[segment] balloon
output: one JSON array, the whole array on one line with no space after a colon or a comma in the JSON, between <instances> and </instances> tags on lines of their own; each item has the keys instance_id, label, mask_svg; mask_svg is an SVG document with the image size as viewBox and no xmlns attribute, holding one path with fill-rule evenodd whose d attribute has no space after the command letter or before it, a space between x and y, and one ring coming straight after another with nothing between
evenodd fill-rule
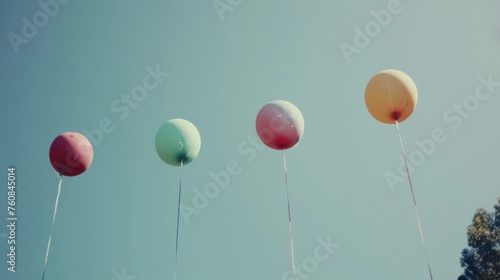
<instances>
[{"instance_id":1,"label":"balloon","mask_svg":"<svg viewBox=\"0 0 500 280\"><path fill-rule=\"evenodd\" d=\"M266 146L278 150L285 150L291 148L299 141L303 134L304 130L304 120L301 112L295 105L287 101L281 100L276 100L265 105L259 112L256 119L256 130L259 137Z\"/></svg>"},{"instance_id":2,"label":"balloon","mask_svg":"<svg viewBox=\"0 0 500 280\"><path fill-rule=\"evenodd\" d=\"M54 169L63 176L76 176L87 170L91 164L93 159L93 149L91 144L87 138L81 134L76 132L65 132L54 139L50 147L49 154L50 161Z\"/></svg>"},{"instance_id":3,"label":"balloon","mask_svg":"<svg viewBox=\"0 0 500 280\"><path fill-rule=\"evenodd\" d=\"M416 85L408 75L398 70L390 69L379 72L371 78L366 87L365 94L365 102L368 110L375 119L383 123L394 124L396 120L400 123L410 116L416 107L418 96Z\"/></svg>"},{"instance_id":4,"label":"balloon","mask_svg":"<svg viewBox=\"0 0 500 280\"><path fill-rule=\"evenodd\" d=\"M201 139L198 129L190 122L183 119L172 119L162 125L157 132L155 139L155 146L158 156L166 163L173 166L185 165L196 159L201 147Z\"/></svg>"}]
</instances>

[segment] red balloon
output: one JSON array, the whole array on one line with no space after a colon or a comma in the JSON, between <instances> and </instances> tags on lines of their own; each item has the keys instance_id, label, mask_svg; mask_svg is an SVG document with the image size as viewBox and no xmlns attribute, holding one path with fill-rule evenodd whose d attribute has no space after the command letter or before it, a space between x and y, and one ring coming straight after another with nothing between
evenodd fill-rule
<instances>
[{"instance_id":1,"label":"red balloon","mask_svg":"<svg viewBox=\"0 0 500 280\"><path fill-rule=\"evenodd\" d=\"M285 150L290 148L297 144L301 137L304 131L304 120L301 112L295 105L287 101L281 100L275 100L262 107L257 116L256 121L256 130L259 137L265 145L273 149L280 150Z\"/></svg>"},{"instance_id":2,"label":"red balloon","mask_svg":"<svg viewBox=\"0 0 500 280\"><path fill-rule=\"evenodd\" d=\"M87 138L81 134L76 132L65 132L54 139L50 147L49 154L50 161L54 169L63 176L76 176L82 173L88 169L92 162L93 156L93 149L91 144Z\"/></svg>"}]
</instances>

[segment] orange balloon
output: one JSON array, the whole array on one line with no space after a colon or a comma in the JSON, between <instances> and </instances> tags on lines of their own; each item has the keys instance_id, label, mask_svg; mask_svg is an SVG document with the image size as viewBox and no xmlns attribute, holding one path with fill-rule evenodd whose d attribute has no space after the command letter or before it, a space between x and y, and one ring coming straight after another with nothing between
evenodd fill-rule
<instances>
[{"instance_id":1,"label":"orange balloon","mask_svg":"<svg viewBox=\"0 0 500 280\"><path fill-rule=\"evenodd\" d=\"M412 113L416 106L418 98L418 94L416 86L412 79L406 74L398 70L390 69L379 72L371 78L366 87L365 94L365 104L370 114L377 120L383 123L394 124L396 121L401 122L407 119Z\"/></svg>"}]
</instances>

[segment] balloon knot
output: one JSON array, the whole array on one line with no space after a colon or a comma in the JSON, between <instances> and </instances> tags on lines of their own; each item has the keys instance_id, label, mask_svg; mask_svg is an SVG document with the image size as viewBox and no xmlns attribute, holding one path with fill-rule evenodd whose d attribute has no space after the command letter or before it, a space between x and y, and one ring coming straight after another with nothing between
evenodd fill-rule
<instances>
[{"instance_id":1,"label":"balloon knot","mask_svg":"<svg viewBox=\"0 0 500 280\"><path fill-rule=\"evenodd\" d=\"M401 113L396 111L392 112L391 116L394 120L398 120L401 115Z\"/></svg>"}]
</instances>

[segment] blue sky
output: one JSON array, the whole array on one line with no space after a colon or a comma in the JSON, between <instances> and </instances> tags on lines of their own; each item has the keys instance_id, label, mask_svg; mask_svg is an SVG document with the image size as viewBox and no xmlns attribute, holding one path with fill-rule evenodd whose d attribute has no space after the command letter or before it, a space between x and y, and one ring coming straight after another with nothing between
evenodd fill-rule
<instances>
[{"instance_id":1,"label":"blue sky","mask_svg":"<svg viewBox=\"0 0 500 280\"><path fill-rule=\"evenodd\" d=\"M460 252L466 245L466 229L476 208L483 207L490 211L500 193L497 178L500 133L496 130L500 103L500 24L497 1L298 1L74 1L4 1L0 10L0 39L2 145L0 150L2 183L7 181L7 167L16 166L17 177L16 273L8 272L6 261L1 261L0 278L16 280L40 278L59 179L48 161L48 150L54 137L69 130L86 134L93 143L95 155L91 167L81 176L64 179L48 265L46 279L166 279L173 278L177 192L180 170L161 162L154 149L154 135L161 124L172 118L185 118L197 126L203 142L198 158L183 168L183 203L197 211L181 219L178 279L287 279L291 270L282 153L262 146L255 132L254 120L261 106L278 98L290 101L302 111L305 121L304 137L287 155L296 262L302 269L302 279L428 279L425 258L419 236L410 191L406 181L387 181L385 177L398 178L401 153L395 127L376 122L364 107L364 89L369 79L379 71L392 68L402 70L414 79L420 95L414 114L399 127L413 168L412 178L435 280L455 279L462 271L459 264ZM239 167L226 186L197 209L197 195L230 165ZM0 219L7 225L7 186L0 194ZM132 92L148 78L157 85L133 100ZM7 260L6 226L0 230L0 251ZM427 152L417 143L427 143ZM324 242L335 244L325 249Z\"/></svg>"}]
</instances>

